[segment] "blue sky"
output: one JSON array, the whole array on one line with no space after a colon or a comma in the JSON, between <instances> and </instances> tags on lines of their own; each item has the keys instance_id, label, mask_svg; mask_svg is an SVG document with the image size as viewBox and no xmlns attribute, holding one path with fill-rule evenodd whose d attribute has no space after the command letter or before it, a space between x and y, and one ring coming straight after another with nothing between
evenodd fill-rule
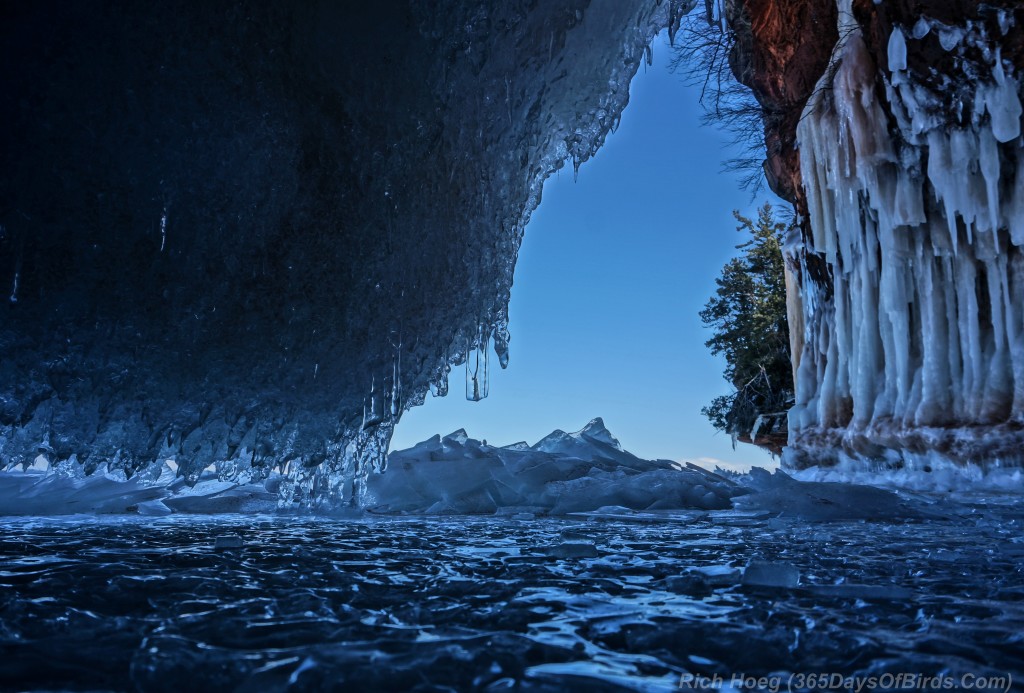
<instances>
[{"instance_id":1,"label":"blue sky","mask_svg":"<svg viewBox=\"0 0 1024 693\"><path fill-rule=\"evenodd\" d=\"M723 363L703 346L710 333L702 325L697 314L714 290L714 280L743 237L735 231L734 208L749 216L765 201L778 202L765 191L752 200L733 174L720 173L721 162L730 157L727 134L700 125L699 88L685 86L680 75L668 72L671 51L664 33L655 43L653 67L642 67L631 84L630 99L619 127L593 159L583 164L574 183L571 164L546 181L542 201L527 228L516 268L510 306L511 363L503 372L491 354L490 397L477 403L464 399L464 368L453 367L449 396L427 399L426 404L405 413L396 430L390 449L404 449L434 434L465 428L471 436L498 446L524 440L532 444L555 428L574 432L599 415L625 448L640 456L744 467L773 464L769 454L740 443L734 452L729 437L715 432L699 409L730 387L722 378Z\"/></svg>"}]
</instances>

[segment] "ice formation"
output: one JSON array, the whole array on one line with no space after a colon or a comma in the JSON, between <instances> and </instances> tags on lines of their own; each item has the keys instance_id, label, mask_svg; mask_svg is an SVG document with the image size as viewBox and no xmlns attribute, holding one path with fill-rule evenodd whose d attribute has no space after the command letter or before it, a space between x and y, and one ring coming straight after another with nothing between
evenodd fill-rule
<instances>
[{"instance_id":1,"label":"ice formation","mask_svg":"<svg viewBox=\"0 0 1024 693\"><path fill-rule=\"evenodd\" d=\"M915 680L886 690L1016 690L1024 672L1020 641L1024 610L1019 576L1024 564L1020 503L983 509L966 504L951 519L807 525L761 517L723 523L734 511L711 511L692 522L581 521L570 518L457 517L365 518L207 516L39 518L0 518L0 644L0 678L8 689L37 691L98 690L410 690L677 691L682 690L783 691L804 672L835 671L832 688L855 692L915 671ZM736 671L746 679L730 686Z\"/></svg>"},{"instance_id":2,"label":"ice formation","mask_svg":"<svg viewBox=\"0 0 1024 693\"><path fill-rule=\"evenodd\" d=\"M793 468L832 463L841 458L893 465L931 466L943 460L987 468L1024 465L1024 140L1021 136L1020 64L1006 53L1020 35L1021 10L984 6L955 26L925 15L903 22L894 19L885 45L877 44L885 8L858 8L849 0L838 0L838 39L830 63L807 102L796 133L808 217L802 235L787 243L786 254L795 279L789 298L800 327L793 327L797 401L789 415L790 445L783 460Z\"/></svg>"},{"instance_id":3,"label":"ice formation","mask_svg":"<svg viewBox=\"0 0 1024 693\"><path fill-rule=\"evenodd\" d=\"M463 430L429 439L410 448L390 453L388 473L368 475L363 510L342 508L328 502L330 488L317 490L313 504L328 512L354 518L369 516L477 514L524 520L544 515L635 522L694 522L713 510L716 523L743 526L772 517L780 521L826 522L940 516L931 497L895 494L876 485L888 479L827 477L804 470L799 479L754 467L748 475L712 472L694 465L665 460L645 460L627 452L598 417L573 434L557 430L532 445L522 442L498 448L472 438ZM49 466L41 456L29 470L0 471L0 516L91 514L160 516L181 514L263 513L293 509L294 479L286 470L266 477L236 473L229 482L226 470L207 470L194 485L186 484L169 462L128 478L122 469L106 467L88 476L73 462ZM967 500L983 494L993 497L1019 493L1022 482L1017 474L1016 480L943 476L945 483L922 489L948 498L951 490ZM553 552L566 555L588 551L567 538L567 545L552 547Z\"/></svg>"},{"instance_id":4,"label":"ice formation","mask_svg":"<svg viewBox=\"0 0 1024 693\"><path fill-rule=\"evenodd\" d=\"M663 460L644 460L626 452L598 417L576 433L555 431L531 446L523 442L497 448L469 438L462 429L444 437L436 436L407 450L391 453L388 473L368 478L367 506L378 512L479 513L516 510L531 513L560 514L615 508L622 510L714 509L729 508L732 496L741 492L735 482L694 466Z\"/></svg>"},{"instance_id":5,"label":"ice formation","mask_svg":"<svg viewBox=\"0 0 1024 693\"><path fill-rule=\"evenodd\" d=\"M189 484L214 467L227 480L285 469L290 477L281 490L286 502L309 505L357 502L367 470L383 468L391 430L403 411L422 402L428 389L445 395L452 365L466 364L468 397L486 397L489 348L503 368L510 358L507 307L515 260L525 225L539 201L544 179L569 161L576 169L600 147L627 102L629 82L659 29L675 29L694 0L571 0L555 3L465 1L352 3L263 1L236 6L21 3L0 24L0 105L9 118L0 135L0 276L9 305L0 329L0 467L28 466L40 453L51 462L134 474L170 459Z\"/></svg>"},{"instance_id":6,"label":"ice formation","mask_svg":"<svg viewBox=\"0 0 1024 693\"><path fill-rule=\"evenodd\" d=\"M498 448L474 439L461 429L443 437L437 435L408 449L391 452L388 473L368 475L362 509L352 509L329 502L330 487L319 488L304 508L294 504L294 478L287 469L268 475L208 469L193 486L177 475L174 463L165 463L128 478L121 468L105 467L89 475L71 461L50 466L41 455L28 470L0 471L0 516L123 515L161 516L199 514L271 513L279 510L304 512L312 505L330 515L354 519L385 516L426 515L491 515L515 521L551 516L590 520L687 524L710 519L717 525L748 527L768 520L776 528L803 523L907 519L939 519L961 512L956 504L1004 506L1018 497L1024 485L1020 470L983 473L981 469L950 465L926 475L905 470L901 474L812 468L789 474L754 467L746 476L667 460L643 460L625 450L599 417L574 434L557 430L532 445L522 442ZM572 534L563 545L551 547L551 555L573 555L589 550Z\"/></svg>"},{"instance_id":7,"label":"ice formation","mask_svg":"<svg viewBox=\"0 0 1024 693\"><path fill-rule=\"evenodd\" d=\"M369 475L363 505L373 513L551 515L598 512L604 516L632 516L634 511L658 512L685 509L708 510L730 508L733 497L746 492L736 481L698 467L664 460L644 460L624 450L599 417L575 433L556 431L531 446L523 442L499 448L471 438L462 429L442 438L438 435L411 448L391 453L388 473ZM87 476L78 465L67 463L50 467L40 457L29 471L0 472L0 515L40 515L136 513L147 515L186 513L263 512L294 507L295 477L287 471L264 478L259 474L210 470L190 487L167 462L128 479L122 469L108 468ZM334 513L340 509L331 501L331 478L321 476L309 503Z\"/></svg>"}]
</instances>

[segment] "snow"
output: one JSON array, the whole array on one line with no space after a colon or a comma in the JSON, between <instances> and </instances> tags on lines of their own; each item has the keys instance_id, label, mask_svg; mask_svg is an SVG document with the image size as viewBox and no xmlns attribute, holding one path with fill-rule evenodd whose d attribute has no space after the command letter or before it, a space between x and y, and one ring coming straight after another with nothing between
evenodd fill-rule
<instances>
[{"instance_id":1,"label":"snow","mask_svg":"<svg viewBox=\"0 0 1024 693\"><path fill-rule=\"evenodd\" d=\"M241 484L218 480L213 472L209 472L192 488L177 478L164 463L164 473L148 479L141 476L125 479L120 471L104 473L100 472L88 476L68 474L66 467L57 467L46 470L12 471L0 473L0 515L52 515L137 513L141 515L158 517L175 513L227 513L272 511L277 507L277 495L268 491L264 484Z\"/></svg>"},{"instance_id":2,"label":"snow","mask_svg":"<svg viewBox=\"0 0 1024 693\"><path fill-rule=\"evenodd\" d=\"M869 464L862 460L843 455L835 466L825 467L812 467L791 473L794 479L807 482L826 482L864 485L897 490L959 495L967 493L995 494L1010 497L1024 493L1024 472L1018 468L1004 468L984 469L977 465L965 465L952 463L944 456L934 452L919 454L904 453L904 466L897 470Z\"/></svg>"}]
</instances>

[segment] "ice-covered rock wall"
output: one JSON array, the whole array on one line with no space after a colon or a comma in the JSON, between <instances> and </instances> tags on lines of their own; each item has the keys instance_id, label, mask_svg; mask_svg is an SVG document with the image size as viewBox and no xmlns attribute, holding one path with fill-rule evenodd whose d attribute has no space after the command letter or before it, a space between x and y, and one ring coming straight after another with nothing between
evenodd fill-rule
<instances>
[{"instance_id":1,"label":"ice-covered rock wall","mask_svg":"<svg viewBox=\"0 0 1024 693\"><path fill-rule=\"evenodd\" d=\"M793 331L796 403L789 416L790 444L783 460L795 467L834 462L845 457L896 464L929 464L938 459L987 467L1024 464L1024 140L1021 136L1021 80L1024 63L1024 12L1016 2L872 2L838 0L835 4L836 41L829 51L818 51L819 78L790 111L801 115L780 128L769 117L769 126L795 136L795 157L782 167L799 185L777 186L804 214L803 232L787 244L786 252L794 280L790 300L799 325ZM747 28L747 55L778 55L765 47L786 43L757 21L764 4L751 1L736 15ZM780 102L748 76L747 80L772 107ZM752 73L769 64L752 60ZM822 3L778 2L781 7Z\"/></svg>"},{"instance_id":2,"label":"ice-covered rock wall","mask_svg":"<svg viewBox=\"0 0 1024 693\"><path fill-rule=\"evenodd\" d=\"M519 241L546 177L568 161L578 166L598 148L626 105L628 84L654 36L692 4L678 0L459 1L127 3L97 0L83 3L13 1L0 11L0 278L5 304L0 329L0 465L29 464L40 454L54 463L123 469L128 475L161 459L172 459L187 480L214 463L226 478L286 464L293 482L284 489L288 502L352 500L365 469L383 465L391 428L405 409L421 402L430 385L444 394L452 365L471 361L468 396L485 396L489 348L503 367L508 359L507 303Z\"/></svg>"}]
</instances>

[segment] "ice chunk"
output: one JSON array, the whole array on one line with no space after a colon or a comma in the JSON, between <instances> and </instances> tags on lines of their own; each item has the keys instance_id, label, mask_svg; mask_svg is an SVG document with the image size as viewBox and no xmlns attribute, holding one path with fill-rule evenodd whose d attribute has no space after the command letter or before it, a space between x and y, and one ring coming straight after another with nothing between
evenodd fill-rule
<instances>
[{"instance_id":1,"label":"ice chunk","mask_svg":"<svg viewBox=\"0 0 1024 693\"><path fill-rule=\"evenodd\" d=\"M732 585L740 581L742 574L740 570L728 565L713 565L711 566L701 566L692 568L691 571L699 576L710 586Z\"/></svg>"},{"instance_id":2,"label":"ice chunk","mask_svg":"<svg viewBox=\"0 0 1024 693\"><path fill-rule=\"evenodd\" d=\"M442 440L448 444L464 445L469 441L469 437L465 429L461 428L445 436Z\"/></svg>"},{"instance_id":3,"label":"ice chunk","mask_svg":"<svg viewBox=\"0 0 1024 693\"><path fill-rule=\"evenodd\" d=\"M836 585L812 585L803 587L806 591L819 596L847 599L859 599L873 601L908 601L914 598L915 594L912 590L894 585L870 585L848 584L838 584Z\"/></svg>"},{"instance_id":4,"label":"ice chunk","mask_svg":"<svg viewBox=\"0 0 1024 693\"><path fill-rule=\"evenodd\" d=\"M599 552L594 544L586 543L564 543L553 546L546 547L541 551L548 556L561 559L580 558L594 558L598 556Z\"/></svg>"},{"instance_id":5,"label":"ice chunk","mask_svg":"<svg viewBox=\"0 0 1024 693\"><path fill-rule=\"evenodd\" d=\"M735 507L746 510L765 510L785 517L816 521L829 521L843 519L870 519L900 517L920 517L925 510L889 491L869 486L844 483L805 481L797 481L780 470L773 475L759 467L751 470L749 484L754 490L752 494L736 497Z\"/></svg>"},{"instance_id":6,"label":"ice chunk","mask_svg":"<svg viewBox=\"0 0 1024 693\"><path fill-rule=\"evenodd\" d=\"M651 519L662 519L657 513L686 508L711 509L729 507L731 495L741 492L735 482L696 467L680 468L669 460L644 460L626 452L600 419L595 419L577 433L554 432L532 446L517 445L498 448L481 444L460 430L442 439L436 437L403 451L392 452L389 472L368 478L367 501L377 512L402 512L493 513L505 508L531 507L552 514L586 513L617 505L619 515L639 510L652 513Z\"/></svg>"},{"instance_id":7,"label":"ice chunk","mask_svg":"<svg viewBox=\"0 0 1024 693\"><path fill-rule=\"evenodd\" d=\"M213 549L217 550L238 549L244 547L244 541L241 536L233 535L223 535L215 538Z\"/></svg>"},{"instance_id":8,"label":"ice chunk","mask_svg":"<svg viewBox=\"0 0 1024 693\"><path fill-rule=\"evenodd\" d=\"M171 514L173 511L159 500L154 500L137 504L137 510L140 515L149 516L165 516Z\"/></svg>"},{"instance_id":9,"label":"ice chunk","mask_svg":"<svg viewBox=\"0 0 1024 693\"><path fill-rule=\"evenodd\" d=\"M746 586L791 588L798 587L800 579L800 571L790 564L759 561L752 561L744 570L741 583Z\"/></svg>"},{"instance_id":10,"label":"ice chunk","mask_svg":"<svg viewBox=\"0 0 1024 693\"><path fill-rule=\"evenodd\" d=\"M584 437L592 441L600 442L609 445L617 450L622 451L621 443L610 433L601 417L597 417L589 422L584 428L579 431L576 435Z\"/></svg>"}]
</instances>

